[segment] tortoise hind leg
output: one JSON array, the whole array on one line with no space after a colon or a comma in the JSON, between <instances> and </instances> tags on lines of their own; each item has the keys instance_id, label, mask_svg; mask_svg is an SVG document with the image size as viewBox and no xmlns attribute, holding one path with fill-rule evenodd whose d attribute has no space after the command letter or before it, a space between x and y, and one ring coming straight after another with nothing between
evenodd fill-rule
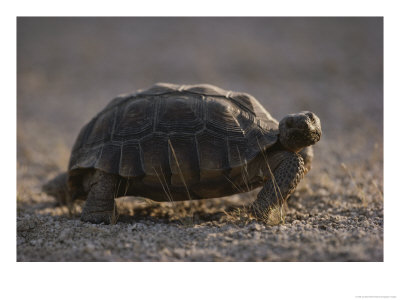
<instances>
[{"instance_id":1,"label":"tortoise hind leg","mask_svg":"<svg viewBox=\"0 0 400 300\"><path fill-rule=\"evenodd\" d=\"M101 171L96 171L92 178L90 185L90 188L86 202L81 215L81 220L86 222L97 223L101 223L110 224L114 216L117 214L115 202L115 193L119 178L118 176L112 174L108 174Z\"/></svg>"},{"instance_id":2,"label":"tortoise hind leg","mask_svg":"<svg viewBox=\"0 0 400 300\"><path fill-rule=\"evenodd\" d=\"M302 156L292 152L282 151L275 156L275 158L279 158L280 161L276 168L272 171L274 176L275 182L269 178L265 183L264 186L259 193L256 200L252 205L252 209L256 217L263 220L268 219L271 209L277 206L283 205L284 203L293 192L299 182L303 177L306 171Z\"/></svg>"}]
</instances>

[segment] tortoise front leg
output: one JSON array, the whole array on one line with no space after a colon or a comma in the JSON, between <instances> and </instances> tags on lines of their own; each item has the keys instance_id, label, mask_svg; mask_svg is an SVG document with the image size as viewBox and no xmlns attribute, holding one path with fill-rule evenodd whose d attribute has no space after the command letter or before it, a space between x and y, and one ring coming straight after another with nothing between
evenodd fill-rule
<instances>
[{"instance_id":1,"label":"tortoise front leg","mask_svg":"<svg viewBox=\"0 0 400 300\"><path fill-rule=\"evenodd\" d=\"M266 221L270 213L271 209L277 206L282 206L295 189L297 185L304 175L306 170L304 166L303 158L298 154L291 152L283 151L274 155L273 159L279 158L280 161L272 172L273 174L273 178L269 178L265 183L263 188L259 193L256 200L251 206L256 217Z\"/></svg>"},{"instance_id":2,"label":"tortoise front leg","mask_svg":"<svg viewBox=\"0 0 400 300\"><path fill-rule=\"evenodd\" d=\"M308 147L303 148L299 153L303 159L304 165L306 169L306 173L307 173L311 170L311 166L314 155L314 152L312 146L308 146Z\"/></svg>"},{"instance_id":3,"label":"tortoise front leg","mask_svg":"<svg viewBox=\"0 0 400 300\"><path fill-rule=\"evenodd\" d=\"M113 214L117 214L115 203L115 191L117 187L118 180L118 176L110 174L105 173L97 170L93 177L90 186L90 190L84 207L81 216L81 220L84 221L94 223L103 223L108 224L111 222Z\"/></svg>"}]
</instances>

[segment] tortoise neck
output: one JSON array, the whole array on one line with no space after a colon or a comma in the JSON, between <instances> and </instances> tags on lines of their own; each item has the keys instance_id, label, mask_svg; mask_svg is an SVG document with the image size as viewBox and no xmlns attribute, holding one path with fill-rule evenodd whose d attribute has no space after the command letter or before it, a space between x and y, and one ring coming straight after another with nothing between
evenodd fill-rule
<instances>
[{"instance_id":1,"label":"tortoise neck","mask_svg":"<svg viewBox=\"0 0 400 300\"><path fill-rule=\"evenodd\" d=\"M282 144L279 139L279 135L277 141L272 147L271 146L268 150L268 152L283 150L287 150Z\"/></svg>"}]
</instances>

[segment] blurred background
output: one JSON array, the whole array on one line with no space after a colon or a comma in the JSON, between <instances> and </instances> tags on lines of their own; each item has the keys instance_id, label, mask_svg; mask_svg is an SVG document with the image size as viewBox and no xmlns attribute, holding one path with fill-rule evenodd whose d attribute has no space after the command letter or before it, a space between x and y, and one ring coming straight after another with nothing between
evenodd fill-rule
<instances>
[{"instance_id":1,"label":"blurred background","mask_svg":"<svg viewBox=\"0 0 400 300\"><path fill-rule=\"evenodd\" d=\"M175 18L171 17L157 18L138 17L130 18L23 18L17 20L17 43L18 99L17 103L18 163L32 166L38 164L52 168L66 169L71 147L80 129L115 96L151 86L154 82L167 82L183 84L210 83L225 89L250 93L257 98L278 121L286 114L306 110L314 111L322 119L323 137L316 147L316 169L336 168L342 163L370 166L371 156L376 165L374 176L382 178L383 112L383 18L268 18Z\"/></svg>"},{"instance_id":2,"label":"blurred background","mask_svg":"<svg viewBox=\"0 0 400 300\"><path fill-rule=\"evenodd\" d=\"M83 260L140 261L158 260L237 261L383 261L383 18L142 18L24 18L17 18L17 252L19 261L32 260L79 261ZM55 200L41 192L42 184L60 172L66 170L72 145L80 129L116 95L147 88L159 81L181 84L211 83L224 89L249 93L256 97L278 121L289 113L307 110L315 112L321 119L323 134L320 142L315 145L313 168L301 182L290 199L284 226L263 227L259 224L234 225L251 221L239 215L221 213L232 204L240 206L255 199L257 191L228 197L221 200L155 204L138 199L127 201L119 198L118 207L121 215L116 226L100 226L102 235L92 226L78 222L80 207L55 206ZM172 220L191 223L197 226L175 226ZM132 227L137 225L137 230L132 235Z\"/></svg>"}]
</instances>

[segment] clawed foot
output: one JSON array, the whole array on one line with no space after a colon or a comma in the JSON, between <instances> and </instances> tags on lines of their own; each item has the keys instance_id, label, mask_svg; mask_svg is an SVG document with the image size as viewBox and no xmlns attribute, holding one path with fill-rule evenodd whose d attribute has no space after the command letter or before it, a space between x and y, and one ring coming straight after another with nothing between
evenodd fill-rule
<instances>
[{"instance_id":1,"label":"clawed foot","mask_svg":"<svg viewBox=\"0 0 400 300\"><path fill-rule=\"evenodd\" d=\"M271 211L271 206L267 205L260 205L260 203L252 203L249 208L249 212L258 220L261 221L267 221Z\"/></svg>"},{"instance_id":2,"label":"clawed foot","mask_svg":"<svg viewBox=\"0 0 400 300\"><path fill-rule=\"evenodd\" d=\"M259 205L255 204L250 207L250 212L257 220L262 222L268 225L277 225L285 223L286 207L285 205L276 205L265 207L266 206L260 207Z\"/></svg>"}]
</instances>

